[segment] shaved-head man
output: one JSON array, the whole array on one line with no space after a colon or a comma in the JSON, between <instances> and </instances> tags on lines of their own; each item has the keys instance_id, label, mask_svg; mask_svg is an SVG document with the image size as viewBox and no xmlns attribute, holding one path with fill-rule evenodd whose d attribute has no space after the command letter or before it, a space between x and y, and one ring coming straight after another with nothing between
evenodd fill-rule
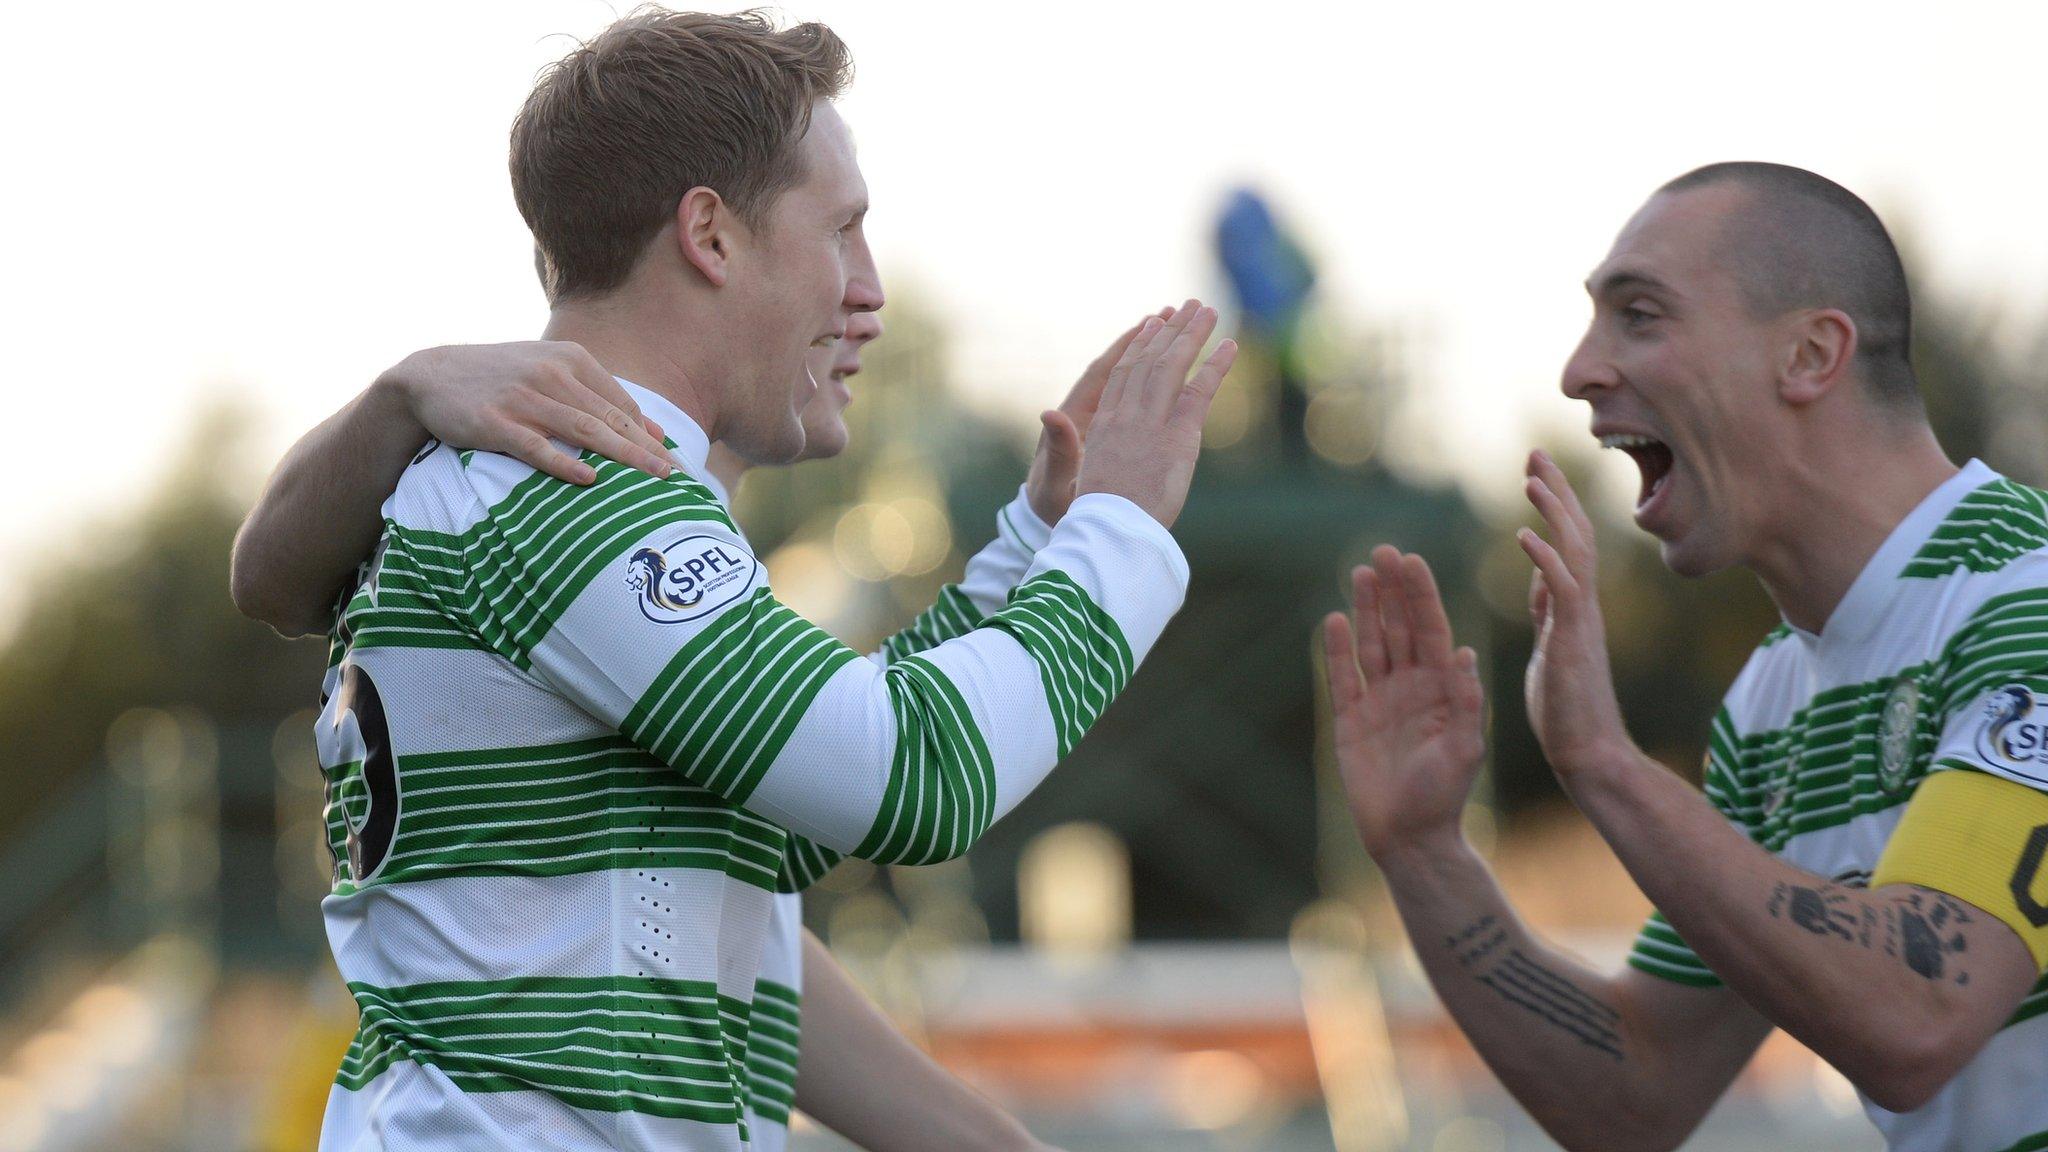
<instances>
[{"instance_id":1,"label":"shaved-head man","mask_svg":"<svg viewBox=\"0 0 2048 1152\"><path fill-rule=\"evenodd\" d=\"M1599 972L1554 950L1523 926L1460 831L1459 816L1485 749L1474 654L1455 645L1426 564L1387 547L1354 573L1354 613L1324 623L1337 749L1357 826L1387 878L1423 965L1450 1011L1509 1089L1562 1144L1579 1150L1670 1149L1684 1140L1774 1026L1792 1033L1854 1082L1892 1149L2005 1152L2048 1147L2048 1026L2034 995L2048 952L2048 910L2040 877L2048 830L2048 495L1944 455L1927 424L1909 362L1910 304L1898 256L1878 218L1852 193L1815 174L1774 164L1737 163L1707 166L1664 185L1629 222L1587 282L1594 318L1562 375L1565 394L1589 406L1593 435L1639 464L1636 525L1658 539L1667 566L1690 577L1741 565L1757 575L1782 612L1711 721L1704 797L1632 744L1615 701L1597 596L1594 528L1555 462L1531 456L1525 492L1548 528L1519 534L1535 569L1529 603L1539 639L1525 685L1529 714L1553 771L1657 907L1622 972Z\"/></svg>"}]
</instances>

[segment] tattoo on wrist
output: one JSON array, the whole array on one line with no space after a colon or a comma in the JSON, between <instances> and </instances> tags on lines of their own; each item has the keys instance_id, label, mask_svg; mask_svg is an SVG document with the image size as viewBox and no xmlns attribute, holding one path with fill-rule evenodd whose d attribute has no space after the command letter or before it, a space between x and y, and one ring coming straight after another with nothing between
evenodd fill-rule
<instances>
[{"instance_id":1,"label":"tattoo on wrist","mask_svg":"<svg viewBox=\"0 0 2048 1152\"><path fill-rule=\"evenodd\" d=\"M1780 882L1776 884L1766 906L1767 913L1810 933L1857 945L1897 959L1916 974L1927 980L1950 980L1961 987L1971 980L1962 960L1968 941L1961 927L1974 922L1970 906L1939 892L1911 891L1898 900L1858 906L1840 886L1828 882L1807 886Z\"/></svg>"},{"instance_id":2,"label":"tattoo on wrist","mask_svg":"<svg viewBox=\"0 0 2048 1152\"><path fill-rule=\"evenodd\" d=\"M1458 965L1503 999L1577 1039L1582 1044L1618 1061L1623 1058L1618 1011L1513 946L1508 927L1489 914L1444 939Z\"/></svg>"}]
</instances>

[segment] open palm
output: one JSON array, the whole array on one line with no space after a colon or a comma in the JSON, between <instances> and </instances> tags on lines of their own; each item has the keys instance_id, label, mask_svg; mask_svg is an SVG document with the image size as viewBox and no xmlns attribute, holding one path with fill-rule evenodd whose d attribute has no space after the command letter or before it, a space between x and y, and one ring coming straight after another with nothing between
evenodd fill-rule
<instances>
[{"instance_id":1,"label":"open palm","mask_svg":"<svg viewBox=\"0 0 2048 1152\"><path fill-rule=\"evenodd\" d=\"M1330 696L1333 744L1352 812L1368 851L1376 855L1409 841L1456 828L1483 756L1482 697L1472 648L1453 648L1450 627L1430 570L1422 558L1384 546L1374 550L1373 565L1354 568L1352 616L1334 612L1323 623Z\"/></svg>"}]
</instances>

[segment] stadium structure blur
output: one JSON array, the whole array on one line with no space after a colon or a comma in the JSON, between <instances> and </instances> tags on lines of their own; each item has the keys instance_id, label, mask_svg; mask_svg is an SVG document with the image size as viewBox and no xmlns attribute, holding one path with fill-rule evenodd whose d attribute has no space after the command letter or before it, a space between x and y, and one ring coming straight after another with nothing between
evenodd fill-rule
<instances>
[{"instance_id":1,"label":"stadium structure blur","mask_svg":"<svg viewBox=\"0 0 2048 1152\"><path fill-rule=\"evenodd\" d=\"M1616 963L1646 906L1597 841L1558 799L1519 714L1526 572L1502 526L1454 489L1417 483L1383 450L1385 437L1430 407L1400 334L1365 328L1308 292L1309 279L1268 325L1211 413L1204 466L1178 534L1194 568L1189 602L1136 683L1052 781L961 861L922 870L845 865L806 900L810 923L904 1027L1054 1142L1066 1147L1471 1152L1547 1147L1437 1010L1377 889L1316 745L1311 625L1338 598L1337 573L1381 540L1423 550L1443 575L1461 634L1481 637L1495 714L1488 800L1470 816L1519 906L1595 959ZM247 498L234 412L221 408L196 424L184 468L162 477L150 505L48 561L0 656L0 1150L260 1150L310 1147L328 1082L353 1025L353 1007L328 964L317 907L326 874L310 708L325 654L316 643L287 644L235 614L225 595L228 542ZM854 448L840 458L749 477L738 504L785 600L860 647L893 630L957 572L987 517L1023 475L1028 433L964 408L951 386L944 334L899 295L850 409ZM1632 728L1672 765L1694 766L1712 703L1772 614L1746 580L1672 581L1632 531L1608 533L1616 666ZM1923 304L1922 375L1946 443L2031 481L2044 476L2041 384L2000 355L1993 330ZM1774 1039L1691 1146L1702 1149L1870 1147L1847 1083L1783 1037ZM812 1129L799 1147L842 1146Z\"/></svg>"}]
</instances>

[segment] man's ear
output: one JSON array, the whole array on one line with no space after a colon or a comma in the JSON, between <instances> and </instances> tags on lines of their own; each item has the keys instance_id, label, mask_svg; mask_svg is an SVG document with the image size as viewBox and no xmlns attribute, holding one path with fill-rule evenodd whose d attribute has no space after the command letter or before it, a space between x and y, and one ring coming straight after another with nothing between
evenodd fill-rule
<instances>
[{"instance_id":1,"label":"man's ear","mask_svg":"<svg viewBox=\"0 0 2048 1152\"><path fill-rule=\"evenodd\" d=\"M1823 398L1849 376L1858 345L1858 333L1853 319L1839 309L1813 309L1803 311L1792 317L1785 363L1779 386L1780 397L1793 405L1810 404Z\"/></svg>"},{"instance_id":2,"label":"man's ear","mask_svg":"<svg viewBox=\"0 0 2048 1152\"><path fill-rule=\"evenodd\" d=\"M738 230L741 226L735 215L715 190L704 186L692 187L680 200L676 212L676 240L685 263L696 269L713 287L724 287L728 276Z\"/></svg>"}]
</instances>

